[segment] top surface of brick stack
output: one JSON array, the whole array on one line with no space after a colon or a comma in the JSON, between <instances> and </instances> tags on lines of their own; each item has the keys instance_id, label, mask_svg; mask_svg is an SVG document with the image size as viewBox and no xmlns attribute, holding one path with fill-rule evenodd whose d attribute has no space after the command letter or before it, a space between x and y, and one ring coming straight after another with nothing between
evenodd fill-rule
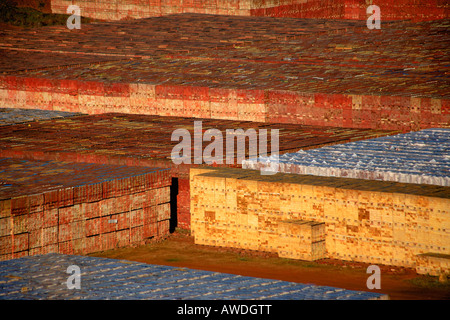
<instances>
[{"instance_id":1,"label":"top surface of brick stack","mask_svg":"<svg viewBox=\"0 0 450 320\"><path fill-rule=\"evenodd\" d=\"M57 118L70 117L74 116L81 115L80 113L69 112L59 111L54 111L34 109L3 108L2 108L0 108L0 126L9 125L27 122L45 120Z\"/></svg>"},{"instance_id":2,"label":"top surface of brick stack","mask_svg":"<svg viewBox=\"0 0 450 320\"><path fill-rule=\"evenodd\" d=\"M135 192L135 187L142 188L145 184L151 184L139 179L139 177L149 176L156 176L159 172L163 172L168 170L158 168L104 165L85 163L75 163L52 161L34 161L5 158L0 158L0 199L8 199L20 196L36 194L48 191L85 186L96 184L104 185L104 194L117 192L115 184L111 185L110 182L117 180L125 179L125 187L120 192L127 194ZM169 179L170 175L165 174L165 178L160 181L154 180L164 186L170 185ZM133 181L128 184L128 180Z\"/></svg>"},{"instance_id":3,"label":"top surface of brick stack","mask_svg":"<svg viewBox=\"0 0 450 320\"><path fill-rule=\"evenodd\" d=\"M450 129L428 129L421 131L353 142L325 147L308 151L301 150L296 153L286 153L280 156L280 170L286 172L324 176L346 177L363 179L382 180L409 183L430 184L446 186L450 186L450 164L449 160L450 140ZM243 168L258 168L258 163L255 158L243 162Z\"/></svg>"},{"instance_id":4,"label":"top surface of brick stack","mask_svg":"<svg viewBox=\"0 0 450 320\"><path fill-rule=\"evenodd\" d=\"M27 154L33 158L45 160L52 160L63 159L67 161L94 162L143 165L156 164L155 160L162 160L157 166L172 167L171 154L173 147L178 144L179 140L171 141L172 132L179 128L186 128L190 133L194 144L194 121L202 121L202 130L217 129L221 131L224 137L227 129L239 129L246 130L252 127L257 132L262 129L279 129L279 147L280 153L291 152L300 148L315 148L320 146L371 138L395 133L395 131L388 131L365 129L353 129L283 124L270 124L246 121L238 121L155 116L147 115L117 114L112 113L99 115L84 115L30 123L0 128L0 135L2 142L0 149L0 155L16 157ZM124 158L124 162L114 162L120 158ZM203 148L210 143L203 141ZM249 142L245 146L248 154ZM154 160L153 162L144 162L147 160ZM271 150L269 145L267 151ZM236 148L232 151L237 152Z\"/></svg>"},{"instance_id":5,"label":"top surface of brick stack","mask_svg":"<svg viewBox=\"0 0 450 320\"><path fill-rule=\"evenodd\" d=\"M414 23L406 21L384 22L382 30L369 30L364 21L299 19L188 14L180 14L145 19L83 25L81 29L70 30L64 27L47 27L36 30L5 30L0 33L0 52L5 58L0 61L0 106L13 108L22 107L87 113L91 114L113 112L255 121L275 123L292 123L352 128L369 128L408 131L436 127L450 127L450 103L448 70L449 60L449 20ZM25 68L22 61L31 62Z\"/></svg>"},{"instance_id":6,"label":"top surface of brick stack","mask_svg":"<svg viewBox=\"0 0 450 320\"><path fill-rule=\"evenodd\" d=\"M19 70L22 76L107 82L134 82L155 84L279 90L330 93L434 97L449 98L448 77L444 74L448 64L449 20L444 20L414 24L406 21L387 22L381 30L369 30L362 21L335 21L304 19L280 19L260 17L238 17L191 14L184 14L122 22L100 23L86 25L75 31L62 27L41 28L38 34L33 30L6 30L0 33L0 48L5 59L0 64L0 71L16 74ZM24 72L23 58L30 62ZM122 60L131 58L138 59L133 61Z\"/></svg>"}]
</instances>

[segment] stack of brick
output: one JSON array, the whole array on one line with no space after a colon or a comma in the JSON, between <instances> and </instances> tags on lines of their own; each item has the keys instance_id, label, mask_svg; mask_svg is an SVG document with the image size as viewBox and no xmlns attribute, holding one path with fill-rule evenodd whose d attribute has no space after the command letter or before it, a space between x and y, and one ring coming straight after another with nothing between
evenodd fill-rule
<instances>
[{"instance_id":1,"label":"stack of brick","mask_svg":"<svg viewBox=\"0 0 450 320\"><path fill-rule=\"evenodd\" d=\"M194 119L190 118L167 117L125 114L104 114L100 115L89 115L20 124L8 127L0 127L0 156L38 160L49 160L105 164L170 168L172 177L178 180L172 194L173 200L177 202L177 227L189 229L190 212L189 177L189 168L196 165L193 160L188 164L175 165L171 159L172 148L180 142L171 140L172 132L179 128L186 128L194 138ZM395 131L336 128L280 124L268 124L260 122L200 119L203 130L216 129L220 130L225 138L227 129L253 129L257 132L262 129L279 129L279 153L291 152L300 148L314 148L326 145L376 137L396 133ZM270 152L270 131L267 151ZM209 145L204 141L203 148ZM247 151L250 145L246 143ZM222 154L226 155L225 148ZM21 141L20 146L16 141ZM237 152L237 147L232 151ZM235 154L234 164L237 158Z\"/></svg>"},{"instance_id":2,"label":"stack of brick","mask_svg":"<svg viewBox=\"0 0 450 320\"><path fill-rule=\"evenodd\" d=\"M450 254L450 222L449 218L450 198L450 187L404 184L391 182L284 174L266 176L260 175L259 171L225 168L191 169L191 228L197 244L241 248L279 253L281 256L306 259L322 257L408 267L416 267L417 255L429 252L446 255ZM324 223L326 252L321 256L322 232L320 223ZM288 235L287 228L295 232ZM307 221L301 225L296 220Z\"/></svg>"},{"instance_id":3,"label":"stack of brick","mask_svg":"<svg viewBox=\"0 0 450 320\"><path fill-rule=\"evenodd\" d=\"M382 32L368 30L364 23L357 21L318 22L305 19L281 19L248 17L212 16L184 14L126 22L113 22L87 25L77 32L63 27L45 28L37 35L30 30L6 31L0 42L0 49L5 58L0 61L0 71L7 73L0 76L0 107L35 108L95 114L109 112L116 112L258 121L272 123L288 123L355 128L371 128L408 131L426 128L450 126L450 103L445 72L448 61L448 20L419 23L401 21L386 23Z\"/></svg>"},{"instance_id":4,"label":"stack of brick","mask_svg":"<svg viewBox=\"0 0 450 320\"><path fill-rule=\"evenodd\" d=\"M279 222L278 231L278 256L282 258L288 258L312 261L322 259L326 257L325 234L325 223L301 220L287 220Z\"/></svg>"},{"instance_id":5,"label":"stack of brick","mask_svg":"<svg viewBox=\"0 0 450 320\"><path fill-rule=\"evenodd\" d=\"M385 20L413 19L419 21L433 20L448 17L448 8L443 0L426 1L404 0L376 2L369 0L342 0L338 1L318 0L222 0L135 0L119 1L80 0L75 3L81 7L83 16L104 20L112 20L135 19L182 13L189 13L228 15L285 17L298 18L333 19L352 19L367 20L366 8L372 4L380 5ZM74 3L69 0L51 0L51 12L65 14L68 6Z\"/></svg>"},{"instance_id":6,"label":"stack of brick","mask_svg":"<svg viewBox=\"0 0 450 320\"><path fill-rule=\"evenodd\" d=\"M144 242L150 239L160 239L168 235L170 220L170 171L156 168L133 167L59 162L53 161L46 162L21 160L2 158L0 162L0 251L0 261L23 256L56 252L68 254L85 254Z\"/></svg>"},{"instance_id":7,"label":"stack of brick","mask_svg":"<svg viewBox=\"0 0 450 320\"><path fill-rule=\"evenodd\" d=\"M76 3L81 9L81 14L84 16L102 20L113 20L136 19L182 13L188 13L228 15L240 15L247 16L251 15L253 9L276 7L276 6L306 1L304 0L268 0L264 1L252 0L157 0L116 0L112 1L100 0L80 0ZM69 0L51 0L51 9L53 13L66 13L67 7L74 3Z\"/></svg>"}]
</instances>

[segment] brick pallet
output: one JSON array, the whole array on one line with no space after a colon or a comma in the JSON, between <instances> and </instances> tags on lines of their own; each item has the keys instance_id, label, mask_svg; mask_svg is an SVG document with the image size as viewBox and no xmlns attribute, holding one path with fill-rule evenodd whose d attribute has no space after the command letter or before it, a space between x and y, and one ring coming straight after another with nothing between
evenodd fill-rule
<instances>
[{"instance_id":1,"label":"brick pallet","mask_svg":"<svg viewBox=\"0 0 450 320\"><path fill-rule=\"evenodd\" d=\"M168 169L73 163L50 161L35 161L0 158L0 261L23 256L55 252L69 254L84 254L141 243L150 239L161 239L168 235L170 220L170 188L171 178Z\"/></svg>"},{"instance_id":2,"label":"brick pallet","mask_svg":"<svg viewBox=\"0 0 450 320\"><path fill-rule=\"evenodd\" d=\"M288 258L307 260L329 258L408 267L418 267L417 272L424 273L441 268L441 272L448 272L448 261L444 259L439 263L427 262L419 255L429 253L446 256L450 254L450 231L449 227L450 187L396 183L392 182L285 174L280 173L272 176L262 176L259 171L228 168L191 168L191 229L197 244L239 248L272 252Z\"/></svg>"},{"instance_id":3,"label":"brick pallet","mask_svg":"<svg viewBox=\"0 0 450 320\"><path fill-rule=\"evenodd\" d=\"M271 123L290 123L353 128L370 128L407 131L436 127L450 127L450 104L445 71L448 67L449 20L414 23L406 21L386 22L381 31L368 30L364 22L299 19L287 19L181 14L133 21L91 24L78 31L71 31L64 27L42 28L38 36L30 30L5 30L0 38L0 49L5 57L0 64L0 107L46 109L94 114L111 112L257 121ZM25 71L23 60L28 66Z\"/></svg>"},{"instance_id":4,"label":"brick pallet","mask_svg":"<svg viewBox=\"0 0 450 320\"><path fill-rule=\"evenodd\" d=\"M171 133L178 128L186 128L193 134L194 120L201 120L203 130L214 128L219 130L225 135L226 129L247 129L252 128L258 131L262 129L279 129L280 153L293 152L301 148L306 149L393 134L397 131L389 131L365 129L352 129L284 124L269 124L256 122L169 117L123 114L104 114L100 115L88 115L0 127L0 136L2 140L0 147L0 156L36 160L49 160L105 164L170 168L172 177L178 179L178 185L173 191L172 197L177 203L177 226L189 229L190 214L189 177L189 168L199 166L195 164L187 164L175 165L170 158L172 149L179 141L171 141ZM246 142L246 154L249 147ZM22 141L19 146L16 141ZM271 150L268 145L267 152Z\"/></svg>"}]
</instances>

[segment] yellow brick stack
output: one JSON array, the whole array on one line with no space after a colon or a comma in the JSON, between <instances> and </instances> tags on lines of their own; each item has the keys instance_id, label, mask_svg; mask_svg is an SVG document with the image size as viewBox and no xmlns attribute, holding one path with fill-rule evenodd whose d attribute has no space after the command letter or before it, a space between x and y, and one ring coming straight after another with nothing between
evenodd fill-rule
<instances>
[{"instance_id":1,"label":"yellow brick stack","mask_svg":"<svg viewBox=\"0 0 450 320\"><path fill-rule=\"evenodd\" d=\"M191 225L196 243L219 246L274 252L284 257L308 260L320 259L325 257L346 260L410 267L416 267L417 255L429 252L446 255L450 254L450 188L440 186L407 184L378 181L286 174L263 176L259 171L224 168L196 169L191 167Z\"/></svg>"}]
</instances>

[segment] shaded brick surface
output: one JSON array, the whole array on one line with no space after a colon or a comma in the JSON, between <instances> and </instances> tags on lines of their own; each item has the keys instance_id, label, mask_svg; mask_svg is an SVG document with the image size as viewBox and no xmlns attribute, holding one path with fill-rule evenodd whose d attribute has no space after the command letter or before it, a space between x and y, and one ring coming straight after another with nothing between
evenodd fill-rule
<instances>
[{"instance_id":1,"label":"shaded brick surface","mask_svg":"<svg viewBox=\"0 0 450 320\"><path fill-rule=\"evenodd\" d=\"M233 0L221 1L211 0L189 1L158 0L154 1L142 1L120 0L100 2L95 2L88 0L81 0L76 3L82 8L82 15L99 19L110 20L134 19L178 13L194 12L198 13L230 15L283 17L334 19L352 19L367 20L366 8L374 1L358 0L341 0L337 1L319 0ZM413 19L419 21L446 18L449 14L449 8L444 1L396 0L398 1L385 1L377 3L380 7L383 19L389 20L406 19ZM68 0L51 0L50 3L52 12L65 14L67 7L73 3Z\"/></svg>"},{"instance_id":2,"label":"shaded brick surface","mask_svg":"<svg viewBox=\"0 0 450 320\"><path fill-rule=\"evenodd\" d=\"M417 23L406 21L386 22L381 30L368 30L364 21L336 21L324 20L180 14L132 21L91 24L75 31L62 27L41 28L39 34L26 30L3 30L0 39L0 49L5 58L0 61L0 70L7 74L0 76L0 106L34 108L89 113L117 112L272 122L326 125L341 127L375 128L407 131L433 127L448 127L450 122L447 67L448 63L448 19ZM30 61L29 69L25 71L23 61Z\"/></svg>"},{"instance_id":3,"label":"shaded brick surface","mask_svg":"<svg viewBox=\"0 0 450 320\"><path fill-rule=\"evenodd\" d=\"M29 109L7 108L0 108L0 126L4 125L8 125L21 123L33 121L38 121L51 119L56 118L71 117L81 115L80 113L65 112L61 111L56 111Z\"/></svg>"},{"instance_id":4,"label":"shaded brick surface","mask_svg":"<svg viewBox=\"0 0 450 320\"><path fill-rule=\"evenodd\" d=\"M250 299L269 300L347 300L388 299L386 295L370 292L354 291L331 287L311 285L213 272L165 266L102 258L71 255L53 254L48 254L5 261L0 261L0 300L15 300L19 299L30 300L105 300L109 299L132 300L152 299L157 300L197 300L201 299L216 300L245 300ZM67 289L68 278L71 274L67 272L67 268L72 265L80 267L80 289Z\"/></svg>"},{"instance_id":5,"label":"shaded brick surface","mask_svg":"<svg viewBox=\"0 0 450 320\"><path fill-rule=\"evenodd\" d=\"M168 235L170 214L170 175L168 170L156 168L104 165L81 163L68 163L53 161L36 161L0 158L0 261L24 256L55 252L71 254L83 254L141 243L149 239L161 239Z\"/></svg>"}]
</instances>

